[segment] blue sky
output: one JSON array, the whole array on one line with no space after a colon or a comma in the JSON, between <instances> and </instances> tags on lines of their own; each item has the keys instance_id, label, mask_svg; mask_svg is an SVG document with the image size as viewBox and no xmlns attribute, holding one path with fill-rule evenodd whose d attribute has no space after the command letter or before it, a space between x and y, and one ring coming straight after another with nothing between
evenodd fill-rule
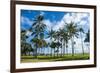
<instances>
[{"instance_id":1,"label":"blue sky","mask_svg":"<svg viewBox=\"0 0 100 73\"><path fill-rule=\"evenodd\" d=\"M54 31L58 31L58 30L63 28L65 24L64 23L64 22L69 23L72 21L76 23L78 26L78 27L82 27L84 29L85 33L90 29L90 17L89 13L84 13L78 12L80 13L76 12L62 12L48 11L43 11L29 10L21 10L21 29L26 29L26 30L32 26L32 22L33 23L35 22L33 21L36 17L36 16L40 14L44 16L44 21L42 22L46 23L47 29L47 30L51 30L51 27ZM74 41L77 41L77 44L75 45L77 49L80 48L82 47L78 45L81 45L79 37L78 40L76 37ZM84 41L86 35L84 34L82 34L83 38ZM69 40L69 48L71 48L71 43ZM48 39L46 39L46 41L51 41ZM84 42L84 47L86 47L85 44Z\"/></svg>"},{"instance_id":2,"label":"blue sky","mask_svg":"<svg viewBox=\"0 0 100 73\"><path fill-rule=\"evenodd\" d=\"M58 21L62 19L65 13L66 12L61 12L47 11L38 11L32 10L34 11L30 10L21 10L21 16L24 16L30 19L31 20L32 20L37 16L35 15L43 14L45 19L49 19L50 21L54 21L54 20Z\"/></svg>"}]
</instances>

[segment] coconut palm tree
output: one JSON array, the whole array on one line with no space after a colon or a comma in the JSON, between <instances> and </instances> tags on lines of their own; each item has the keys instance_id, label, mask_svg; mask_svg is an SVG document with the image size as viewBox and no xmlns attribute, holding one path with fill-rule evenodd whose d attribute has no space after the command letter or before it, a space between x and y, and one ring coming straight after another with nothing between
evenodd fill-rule
<instances>
[{"instance_id":1,"label":"coconut palm tree","mask_svg":"<svg viewBox=\"0 0 100 73\"><path fill-rule=\"evenodd\" d=\"M51 45L53 40L53 38L55 33L56 32L52 30L52 27L50 31L48 31L48 32L47 36L48 34L47 38L50 38L51 42L48 44ZM53 46L49 46L51 47L51 54L50 54L52 57L52 50L53 52L52 47Z\"/></svg>"},{"instance_id":2,"label":"coconut palm tree","mask_svg":"<svg viewBox=\"0 0 100 73\"><path fill-rule=\"evenodd\" d=\"M27 48L31 45L30 44L26 42L27 36L26 35L26 31L25 30L21 30L21 53L22 55L26 55L27 53L27 51L28 53L31 48Z\"/></svg>"},{"instance_id":3,"label":"coconut palm tree","mask_svg":"<svg viewBox=\"0 0 100 73\"><path fill-rule=\"evenodd\" d=\"M54 49L54 56L55 58L56 49L55 48L57 47L57 43L53 41L52 41L50 45L51 48Z\"/></svg>"},{"instance_id":4,"label":"coconut palm tree","mask_svg":"<svg viewBox=\"0 0 100 73\"><path fill-rule=\"evenodd\" d=\"M36 58L37 56L37 50L40 46L40 44L39 44L44 37L44 34L46 26L43 22L44 18L44 16L42 15L38 15L34 21L34 22L31 28L30 27L30 32L32 32L31 36L35 36L32 38L32 43L34 44L36 51L35 49L36 53Z\"/></svg>"},{"instance_id":5,"label":"coconut palm tree","mask_svg":"<svg viewBox=\"0 0 100 73\"><path fill-rule=\"evenodd\" d=\"M86 37L84 41L85 42L90 42L90 31L88 30L87 34L86 32Z\"/></svg>"},{"instance_id":6,"label":"coconut palm tree","mask_svg":"<svg viewBox=\"0 0 100 73\"><path fill-rule=\"evenodd\" d=\"M58 56L61 44L60 41L60 34L58 30L56 33L55 31L54 38L56 41L57 48L56 53L57 51L57 58Z\"/></svg>"},{"instance_id":7,"label":"coconut palm tree","mask_svg":"<svg viewBox=\"0 0 100 73\"><path fill-rule=\"evenodd\" d=\"M61 58L63 56L64 52L63 48L64 50L64 33L65 33L63 29L59 29L60 38L61 46L60 45L61 49Z\"/></svg>"},{"instance_id":8,"label":"coconut palm tree","mask_svg":"<svg viewBox=\"0 0 100 73\"><path fill-rule=\"evenodd\" d=\"M80 35L81 39L81 43L83 54L84 56L84 50L82 37L82 33L84 33L84 32L83 28L79 28Z\"/></svg>"},{"instance_id":9,"label":"coconut palm tree","mask_svg":"<svg viewBox=\"0 0 100 73\"><path fill-rule=\"evenodd\" d=\"M88 50L89 48L90 37L90 31L88 30L87 34L86 32L86 37L84 41L84 42L88 42L87 44Z\"/></svg>"},{"instance_id":10,"label":"coconut palm tree","mask_svg":"<svg viewBox=\"0 0 100 73\"><path fill-rule=\"evenodd\" d=\"M65 50L67 49L68 37L69 39L68 34L65 30L65 33L63 34L64 46L63 55L65 55ZM68 51L67 50L67 52L68 52Z\"/></svg>"},{"instance_id":11,"label":"coconut palm tree","mask_svg":"<svg viewBox=\"0 0 100 73\"><path fill-rule=\"evenodd\" d=\"M37 57L37 51L39 40L38 38L34 38L30 41L32 42L34 47L33 56L35 56L36 59Z\"/></svg>"},{"instance_id":12,"label":"coconut palm tree","mask_svg":"<svg viewBox=\"0 0 100 73\"><path fill-rule=\"evenodd\" d=\"M73 22L72 21L69 23L64 23L66 24L66 28L68 33L69 38L70 36L72 47L72 56L74 56L74 37L77 37L78 39L78 30L77 25Z\"/></svg>"}]
</instances>

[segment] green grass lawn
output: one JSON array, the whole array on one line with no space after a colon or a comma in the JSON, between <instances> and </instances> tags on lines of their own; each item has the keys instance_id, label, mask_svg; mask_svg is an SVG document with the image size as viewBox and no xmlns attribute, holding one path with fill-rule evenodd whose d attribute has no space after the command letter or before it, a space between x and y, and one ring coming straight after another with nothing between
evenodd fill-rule
<instances>
[{"instance_id":1,"label":"green grass lawn","mask_svg":"<svg viewBox=\"0 0 100 73\"><path fill-rule=\"evenodd\" d=\"M85 55L81 54L76 54L73 56L70 54L66 55L62 56L64 57L58 56L60 57L54 56L56 57L52 56L53 57L49 56L44 56L46 55L40 56L42 55L38 56L37 55L37 59L33 56L21 56L21 63L25 63L34 62L46 62L59 61L63 61L76 60L85 60L89 59L89 54L83 54Z\"/></svg>"}]
</instances>

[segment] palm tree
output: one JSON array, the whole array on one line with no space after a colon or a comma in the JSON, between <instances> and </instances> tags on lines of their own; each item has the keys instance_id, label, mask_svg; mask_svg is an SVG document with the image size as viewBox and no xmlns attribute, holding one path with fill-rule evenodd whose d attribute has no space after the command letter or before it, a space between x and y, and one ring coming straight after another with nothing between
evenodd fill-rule
<instances>
[{"instance_id":1,"label":"palm tree","mask_svg":"<svg viewBox=\"0 0 100 73\"><path fill-rule=\"evenodd\" d=\"M34 22L31 28L30 27L30 31L33 33L30 35L35 36L31 39L34 39L32 41L34 45L36 50L35 49L36 53L36 58L37 56L37 48L38 50L40 43L39 45L40 39L41 41L44 37L44 34L46 26L43 22L44 18L43 15L38 15L34 21Z\"/></svg>"},{"instance_id":2,"label":"palm tree","mask_svg":"<svg viewBox=\"0 0 100 73\"><path fill-rule=\"evenodd\" d=\"M84 41L85 42L90 42L90 31L88 30L87 34L86 32L86 37Z\"/></svg>"},{"instance_id":3,"label":"palm tree","mask_svg":"<svg viewBox=\"0 0 100 73\"><path fill-rule=\"evenodd\" d=\"M52 28L49 32L48 30L48 34L47 38L50 38L51 41L53 41L53 36L54 38L55 31L52 30ZM51 54L50 54L52 57L52 46L49 47L51 47ZM51 45L52 42L50 42L49 45Z\"/></svg>"},{"instance_id":4,"label":"palm tree","mask_svg":"<svg viewBox=\"0 0 100 73\"><path fill-rule=\"evenodd\" d=\"M80 35L81 39L81 43L83 54L84 56L84 50L82 37L82 33L84 33L84 32L83 28L79 28Z\"/></svg>"},{"instance_id":5,"label":"palm tree","mask_svg":"<svg viewBox=\"0 0 100 73\"><path fill-rule=\"evenodd\" d=\"M39 40L38 38L34 38L30 41L33 43L34 47L33 56L35 55L35 58L37 58L37 51Z\"/></svg>"},{"instance_id":6,"label":"palm tree","mask_svg":"<svg viewBox=\"0 0 100 73\"><path fill-rule=\"evenodd\" d=\"M48 44L45 40L41 39L40 40L38 44L40 45L38 45L40 49L44 48L48 46ZM44 52L45 52L45 51L44 50Z\"/></svg>"},{"instance_id":7,"label":"palm tree","mask_svg":"<svg viewBox=\"0 0 100 73\"><path fill-rule=\"evenodd\" d=\"M31 45L32 44L30 44L26 42L21 42L21 55L30 55L30 52L34 50L33 49Z\"/></svg>"},{"instance_id":8,"label":"palm tree","mask_svg":"<svg viewBox=\"0 0 100 73\"><path fill-rule=\"evenodd\" d=\"M68 37L69 39L68 34L65 30L65 32L63 36L64 42L64 46L63 55L65 55L65 49L67 49ZM68 52L68 51L67 50L67 52Z\"/></svg>"},{"instance_id":9,"label":"palm tree","mask_svg":"<svg viewBox=\"0 0 100 73\"><path fill-rule=\"evenodd\" d=\"M88 30L87 34L86 32L86 37L84 41L84 42L88 42L87 46L89 50L89 46L90 38L90 31Z\"/></svg>"},{"instance_id":10,"label":"palm tree","mask_svg":"<svg viewBox=\"0 0 100 73\"><path fill-rule=\"evenodd\" d=\"M54 38L57 42L56 41L57 48L56 53L57 51L57 58L58 56L61 44L60 41L60 32L58 30L56 33L55 31Z\"/></svg>"},{"instance_id":11,"label":"palm tree","mask_svg":"<svg viewBox=\"0 0 100 73\"><path fill-rule=\"evenodd\" d=\"M64 49L63 51L64 47L64 40L63 36L64 38L64 33L65 33L63 29L59 29L60 38L61 46L60 45L61 49L61 57L62 57L64 53Z\"/></svg>"},{"instance_id":12,"label":"palm tree","mask_svg":"<svg viewBox=\"0 0 100 73\"><path fill-rule=\"evenodd\" d=\"M72 45L72 56L74 56L74 37L77 37L78 39L78 30L77 25L73 22L69 22L71 23L64 23L66 24L66 28L68 33L69 38L70 37Z\"/></svg>"},{"instance_id":13,"label":"palm tree","mask_svg":"<svg viewBox=\"0 0 100 73\"><path fill-rule=\"evenodd\" d=\"M50 45L50 47L54 49L54 58L55 56L56 51L55 48L57 47L57 43L53 41L52 41Z\"/></svg>"},{"instance_id":14,"label":"palm tree","mask_svg":"<svg viewBox=\"0 0 100 73\"><path fill-rule=\"evenodd\" d=\"M27 36L26 35L26 31L25 30L21 30L21 55L26 55L29 50L28 45L30 45L26 42Z\"/></svg>"},{"instance_id":15,"label":"palm tree","mask_svg":"<svg viewBox=\"0 0 100 73\"><path fill-rule=\"evenodd\" d=\"M67 47L68 39L69 38L68 34L66 30L66 28L62 28L64 29L60 29L59 32L60 36L59 34L60 38L62 44L61 49L62 47L61 52L61 57L63 55L64 56L65 55L65 51Z\"/></svg>"}]
</instances>

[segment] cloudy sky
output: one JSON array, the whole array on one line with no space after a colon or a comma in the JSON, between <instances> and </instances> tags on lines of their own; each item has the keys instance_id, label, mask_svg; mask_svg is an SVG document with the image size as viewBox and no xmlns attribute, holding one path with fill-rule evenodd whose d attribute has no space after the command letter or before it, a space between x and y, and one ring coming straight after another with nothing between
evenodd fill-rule
<instances>
[{"instance_id":1,"label":"cloudy sky","mask_svg":"<svg viewBox=\"0 0 100 73\"><path fill-rule=\"evenodd\" d=\"M87 33L90 28L90 17L89 13L83 13L79 12L81 13L75 12L62 12L48 11L42 11L28 10L21 10L21 29L27 29L31 27L33 25L31 24L35 22L33 21L36 17L36 16L40 14L44 16L44 20L43 21L46 25L47 26L47 30L51 30L51 27L54 31L58 31L58 30L63 28L65 24L63 23L67 22L65 23L70 23L71 21L75 22L78 26L78 27L82 27L83 28L85 33ZM76 48L76 52L81 52L80 47L81 49L81 43L80 39L81 41L80 36L79 38L75 38L74 40L76 43L76 45L74 47ZM70 49L69 53L71 50L70 47L71 49L71 44L70 40L68 44L69 45L68 48ZM84 42L83 45L84 43L84 47L85 51L89 51L86 46ZM83 42L84 40L86 35L84 34L82 34Z\"/></svg>"}]
</instances>

